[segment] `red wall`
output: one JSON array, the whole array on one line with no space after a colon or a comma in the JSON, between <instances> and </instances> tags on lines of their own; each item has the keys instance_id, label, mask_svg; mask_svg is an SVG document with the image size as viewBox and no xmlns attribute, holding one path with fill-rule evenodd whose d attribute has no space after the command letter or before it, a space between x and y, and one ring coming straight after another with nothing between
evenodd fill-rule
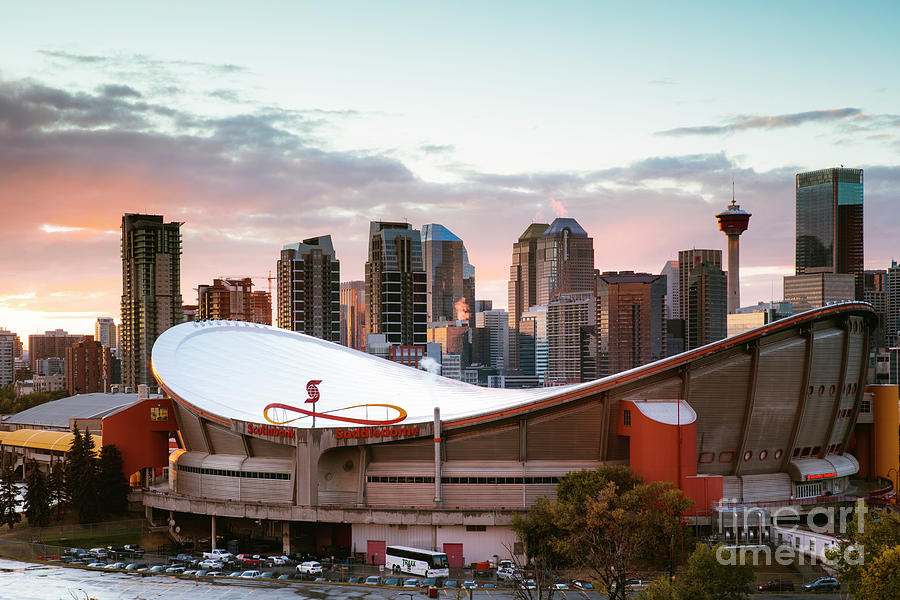
<instances>
[{"instance_id":1,"label":"red wall","mask_svg":"<svg viewBox=\"0 0 900 600\"><path fill-rule=\"evenodd\" d=\"M102 419L102 440L104 445L114 444L121 452L123 459L123 472L127 479L133 473L145 467L166 467L169 453L169 433L178 429L170 399L149 399L137 403ZM151 408L164 408L168 410L168 419L159 421L151 421Z\"/></svg>"}]
</instances>

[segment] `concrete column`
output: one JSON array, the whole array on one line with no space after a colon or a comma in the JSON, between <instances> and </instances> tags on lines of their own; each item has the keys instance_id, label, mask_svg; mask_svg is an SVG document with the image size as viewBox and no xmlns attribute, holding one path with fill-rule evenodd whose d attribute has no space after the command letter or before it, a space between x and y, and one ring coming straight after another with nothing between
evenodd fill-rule
<instances>
[{"instance_id":1,"label":"concrete column","mask_svg":"<svg viewBox=\"0 0 900 600\"><path fill-rule=\"evenodd\" d=\"M216 515L211 515L211 550L215 550L217 546L216 545Z\"/></svg>"},{"instance_id":2,"label":"concrete column","mask_svg":"<svg viewBox=\"0 0 900 600\"><path fill-rule=\"evenodd\" d=\"M291 551L290 542L290 521L282 521L282 549L284 555L289 555Z\"/></svg>"}]
</instances>

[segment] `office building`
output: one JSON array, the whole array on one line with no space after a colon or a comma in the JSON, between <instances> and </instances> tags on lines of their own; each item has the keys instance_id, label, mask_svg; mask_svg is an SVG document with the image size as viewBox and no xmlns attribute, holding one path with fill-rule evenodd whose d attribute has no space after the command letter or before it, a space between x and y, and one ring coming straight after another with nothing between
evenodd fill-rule
<instances>
[{"instance_id":1,"label":"office building","mask_svg":"<svg viewBox=\"0 0 900 600\"><path fill-rule=\"evenodd\" d=\"M701 263L690 272L688 294L688 315L686 327L688 335L688 349L696 348L725 338L727 333L726 275L716 264Z\"/></svg>"},{"instance_id":2,"label":"office building","mask_svg":"<svg viewBox=\"0 0 900 600\"><path fill-rule=\"evenodd\" d=\"M542 385L548 368L549 352L547 305L538 305L531 307L520 316L518 331L520 364L519 369L522 375L538 377Z\"/></svg>"},{"instance_id":3,"label":"office building","mask_svg":"<svg viewBox=\"0 0 900 600\"><path fill-rule=\"evenodd\" d=\"M542 234L537 243L536 288L536 302L528 305L547 304L558 294L590 292L594 292L594 261L593 240L574 218L556 218Z\"/></svg>"},{"instance_id":4,"label":"office building","mask_svg":"<svg viewBox=\"0 0 900 600\"><path fill-rule=\"evenodd\" d=\"M441 375L447 378L462 381L462 363L461 356L457 354L443 354L441 364Z\"/></svg>"},{"instance_id":5,"label":"office building","mask_svg":"<svg viewBox=\"0 0 900 600\"><path fill-rule=\"evenodd\" d=\"M111 369L111 353L110 348L95 340L90 336L85 336L85 339L67 348L66 353L66 365L65 386L70 395L93 393L109 393L112 378Z\"/></svg>"},{"instance_id":6,"label":"office building","mask_svg":"<svg viewBox=\"0 0 900 600\"><path fill-rule=\"evenodd\" d=\"M427 342L440 344L443 355L459 355L463 366L467 366L471 361L471 352L470 333L469 320L433 323L428 324L427 333Z\"/></svg>"},{"instance_id":7,"label":"office building","mask_svg":"<svg viewBox=\"0 0 900 600\"><path fill-rule=\"evenodd\" d=\"M135 389L141 384L155 385L150 366L151 353L154 342L162 332L184 320L184 315L180 285L180 259L182 251L181 222L165 223L162 215L125 214L122 219L121 255L122 259L122 278L121 315L119 330L119 346L122 363L122 379L125 387Z\"/></svg>"},{"instance_id":8,"label":"office building","mask_svg":"<svg viewBox=\"0 0 900 600\"><path fill-rule=\"evenodd\" d=\"M886 299L885 330L886 344L890 347L900 346L900 336L898 336L898 329L900 329L900 265L893 259L891 265L887 270L885 285Z\"/></svg>"},{"instance_id":9,"label":"office building","mask_svg":"<svg viewBox=\"0 0 900 600\"><path fill-rule=\"evenodd\" d=\"M365 340L366 328L365 302L366 298L365 289L365 281L358 280L354 281L341 282L339 288L341 316L341 344L365 352L366 344Z\"/></svg>"},{"instance_id":10,"label":"office building","mask_svg":"<svg viewBox=\"0 0 900 600\"><path fill-rule=\"evenodd\" d=\"M722 251L715 249L691 249L679 251L678 266L679 272L678 279L679 291L678 289L679 318L685 321L685 333L689 336L690 328L689 297L689 290L691 282L691 273L699 264L706 263L722 269ZM723 337L725 331L724 318L723 316Z\"/></svg>"},{"instance_id":11,"label":"office building","mask_svg":"<svg viewBox=\"0 0 900 600\"><path fill-rule=\"evenodd\" d=\"M492 367L500 371L508 369L507 350L509 346L509 314L504 310L495 309L488 311L476 313L476 329L482 329L488 331L489 345L489 356L481 363L487 366Z\"/></svg>"},{"instance_id":12,"label":"office building","mask_svg":"<svg viewBox=\"0 0 900 600\"><path fill-rule=\"evenodd\" d=\"M751 214L743 210L735 203L734 196L732 202L724 211L716 215L720 229L727 237L728 264L727 289L727 312L731 314L736 313L740 307L740 279L739 240L742 233L747 230Z\"/></svg>"},{"instance_id":13,"label":"office building","mask_svg":"<svg viewBox=\"0 0 900 600\"><path fill-rule=\"evenodd\" d=\"M104 346L110 349L113 355L117 355L118 349L117 329L113 318L109 317L98 317L95 326L95 331L94 340L98 341Z\"/></svg>"},{"instance_id":14,"label":"office building","mask_svg":"<svg viewBox=\"0 0 900 600\"><path fill-rule=\"evenodd\" d=\"M493 300L475 300L475 312L483 312L488 311L493 309ZM470 326L474 326L474 322L472 322Z\"/></svg>"},{"instance_id":15,"label":"office building","mask_svg":"<svg viewBox=\"0 0 900 600\"><path fill-rule=\"evenodd\" d=\"M851 300L855 298L856 275L850 274L839 274L828 272L812 272L808 269L804 274L784 277L783 290L784 299L792 304L794 313L801 312L826 305L831 303Z\"/></svg>"},{"instance_id":16,"label":"office building","mask_svg":"<svg viewBox=\"0 0 900 600\"><path fill-rule=\"evenodd\" d=\"M665 300L667 284L665 276L624 271L620 272L604 272L596 278L597 289L596 298L598 351L597 350L598 376L602 377L646 364L666 356L665 344L666 338Z\"/></svg>"},{"instance_id":17,"label":"office building","mask_svg":"<svg viewBox=\"0 0 900 600\"><path fill-rule=\"evenodd\" d=\"M839 274L861 275L864 268L863 223L863 169L830 168L796 174L796 232L795 275L810 273L812 269ZM856 278L855 291L859 300L862 296L862 278Z\"/></svg>"},{"instance_id":18,"label":"office building","mask_svg":"<svg viewBox=\"0 0 900 600\"><path fill-rule=\"evenodd\" d=\"M33 371L34 375L48 375L46 376L56 375L65 376L66 372L66 359L58 357L50 357L39 359L36 364L36 369ZM63 353L65 354L65 349Z\"/></svg>"},{"instance_id":19,"label":"office building","mask_svg":"<svg viewBox=\"0 0 900 600\"><path fill-rule=\"evenodd\" d=\"M539 223L531 223L523 233L513 245L510 273L508 285L508 308L510 321L513 328L517 329L521 315L531 307L538 304L537 297L537 266L538 258L537 247L543 233L549 228L549 224ZM519 368L518 346L516 341L518 336L517 331L512 336L515 343L511 344L508 353L508 363L513 370ZM476 301L476 312L481 312L492 309L492 301ZM478 306L483 302L487 302L487 306Z\"/></svg>"},{"instance_id":20,"label":"office building","mask_svg":"<svg viewBox=\"0 0 900 600\"><path fill-rule=\"evenodd\" d=\"M679 266L677 260L668 260L664 266L660 274L666 277L666 319L681 319L679 300Z\"/></svg>"},{"instance_id":21,"label":"office building","mask_svg":"<svg viewBox=\"0 0 900 600\"><path fill-rule=\"evenodd\" d=\"M339 343L341 335L340 320L340 263L336 256L330 234L306 239L301 242L285 245L282 250L277 265L277 315L279 327L334 342Z\"/></svg>"},{"instance_id":22,"label":"office building","mask_svg":"<svg viewBox=\"0 0 900 600\"><path fill-rule=\"evenodd\" d=\"M427 341L427 285L423 259L420 232L404 222L371 222L370 226L368 259L365 266L366 300L366 333L384 334L388 343L404 345L424 345Z\"/></svg>"},{"instance_id":23,"label":"office building","mask_svg":"<svg viewBox=\"0 0 900 600\"><path fill-rule=\"evenodd\" d=\"M588 381L596 378L597 374L596 300L593 292L572 294L559 294L548 304L547 311L548 343L548 365L545 377L545 385L559 385Z\"/></svg>"},{"instance_id":24,"label":"office building","mask_svg":"<svg viewBox=\"0 0 900 600\"><path fill-rule=\"evenodd\" d=\"M872 344L880 349L889 347L886 327L888 298L886 285L887 281L887 270L881 269L879 270L865 270L862 275L863 283L863 296L862 300L872 305L878 317L878 325L873 332Z\"/></svg>"},{"instance_id":25,"label":"office building","mask_svg":"<svg viewBox=\"0 0 900 600\"><path fill-rule=\"evenodd\" d=\"M32 371L37 374L52 374L41 369L39 363L42 359L51 358L56 358L64 360L66 355L66 349L75 343L80 341L85 337L82 335L73 335L61 329L57 329L52 331L47 331L43 334L35 334L29 335L29 357L31 364Z\"/></svg>"},{"instance_id":26,"label":"office building","mask_svg":"<svg viewBox=\"0 0 900 600\"><path fill-rule=\"evenodd\" d=\"M666 357L678 355L686 350L687 342L687 334L685 330L685 321L682 319L666 319Z\"/></svg>"},{"instance_id":27,"label":"office building","mask_svg":"<svg viewBox=\"0 0 900 600\"><path fill-rule=\"evenodd\" d=\"M468 320L474 315L475 303L475 267L468 263L468 256L462 240L443 225L437 224L425 224L422 229L421 241L426 275L427 322L461 320Z\"/></svg>"}]
</instances>

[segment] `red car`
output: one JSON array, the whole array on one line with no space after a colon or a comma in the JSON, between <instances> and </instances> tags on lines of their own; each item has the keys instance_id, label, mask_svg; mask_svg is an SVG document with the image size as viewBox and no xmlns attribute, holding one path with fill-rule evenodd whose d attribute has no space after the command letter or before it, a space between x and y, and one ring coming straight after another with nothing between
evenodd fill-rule
<instances>
[{"instance_id":1,"label":"red car","mask_svg":"<svg viewBox=\"0 0 900 600\"><path fill-rule=\"evenodd\" d=\"M794 591L794 584L791 580L779 579L777 580L771 580L764 584L758 585L758 591Z\"/></svg>"},{"instance_id":2,"label":"red car","mask_svg":"<svg viewBox=\"0 0 900 600\"><path fill-rule=\"evenodd\" d=\"M260 555L239 554L235 557L245 565L250 566L259 566L261 562Z\"/></svg>"}]
</instances>

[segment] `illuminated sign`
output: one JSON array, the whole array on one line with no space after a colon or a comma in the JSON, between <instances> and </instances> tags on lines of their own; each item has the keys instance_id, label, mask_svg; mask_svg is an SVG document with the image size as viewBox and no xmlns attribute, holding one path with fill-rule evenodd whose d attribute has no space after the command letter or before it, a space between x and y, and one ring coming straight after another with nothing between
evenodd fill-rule
<instances>
[{"instance_id":1,"label":"illuminated sign","mask_svg":"<svg viewBox=\"0 0 900 600\"><path fill-rule=\"evenodd\" d=\"M168 416L168 409L164 407L150 407L150 415L151 421L167 421L169 417Z\"/></svg>"},{"instance_id":2,"label":"illuminated sign","mask_svg":"<svg viewBox=\"0 0 900 600\"><path fill-rule=\"evenodd\" d=\"M291 438L295 438L295 433L293 429L283 428L266 425L259 425L248 423L247 426L247 434L264 435L276 437Z\"/></svg>"},{"instance_id":3,"label":"illuminated sign","mask_svg":"<svg viewBox=\"0 0 900 600\"><path fill-rule=\"evenodd\" d=\"M359 439L372 438L389 438L411 436L419 436L419 428L414 426L412 427L368 427L346 428L337 428L335 431L335 438L340 439L361 438Z\"/></svg>"},{"instance_id":4,"label":"illuminated sign","mask_svg":"<svg viewBox=\"0 0 900 600\"><path fill-rule=\"evenodd\" d=\"M264 418L269 422L275 425L284 425L298 420L308 416L321 419L368 426L386 426L398 423L406 419L408 413L402 408L394 405L384 404L363 404L350 406L324 412L312 411L280 403L273 403L266 406L263 411ZM358 408L377 408L379 407L390 409L397 412L395 417L383 420L375 420L344 416L337 413ZM287 418L289 412L298 413L303 416ZM280 413L273 412L280 409Z\"/></svg>"},{"instance_id":5,"label":"illuminated sign","mask_svg":"<svg viewBox=\"0 0 900 600\"><path fill-rule=\"evenodd\" d=\"M837 474L832 472L833 473L825 473L807 474L806 479L807 481L811 480L828 478L832 478L837 476Z\"/></svg>"}]
</instances>

